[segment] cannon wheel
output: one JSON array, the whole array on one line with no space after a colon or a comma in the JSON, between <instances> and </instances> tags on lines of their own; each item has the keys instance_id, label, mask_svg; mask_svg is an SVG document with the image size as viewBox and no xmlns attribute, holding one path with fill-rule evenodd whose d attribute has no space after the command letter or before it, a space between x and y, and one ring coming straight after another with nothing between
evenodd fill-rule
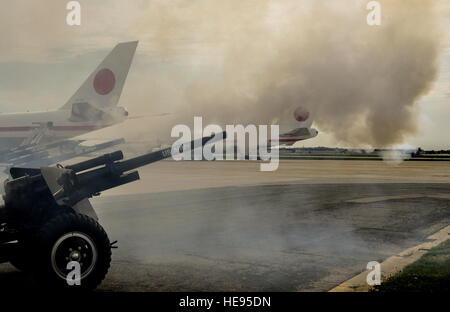
<instances>
[{"instance_id":1,"label":"cannon wheel","mask_svg":"<svg viewBox=\"0 0 450 312\"><path fill-rule=\"evenodd\" d=\"M15 253L9 260L10 264L20 271L24 272L28 272L31 271L33 263L32 263L30 251L32 250L30 242L27 238L26 240L20 240L18 243L17 249Z\"/></svg>"},{"instance_id":2,"label":"cannon wheel","mask_svg":"<svg viewBox=\"0 0 450 312\"><path fill-rule=\"evenodd\" d=\"M37 282L53 288L76 290L91 290L96 288L102 281L105 277L110 266L111 258L111 249L110 242L106 233L99 223L93 219L84 215L73 213L66 213L55 217L46 223L36 235L35 257L37 257L36 266L34 272L37 278ZM74 270L74 266L68 266L69 263L74 261L79 264L79 271L80 285L69 285L67 278L68 274Z\"/></svg>"}]
</instances>

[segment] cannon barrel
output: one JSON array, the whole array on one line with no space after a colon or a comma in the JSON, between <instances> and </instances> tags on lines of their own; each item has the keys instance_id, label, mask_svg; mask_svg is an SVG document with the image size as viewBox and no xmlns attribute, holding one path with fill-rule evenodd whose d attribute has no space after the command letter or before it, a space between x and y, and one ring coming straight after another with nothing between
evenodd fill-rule
<instances>
[{"instance_id":1,"label":"cannon barrel","mask_svg":"<svg viewBox=\"0 0 450 312\"><path fill-rule=\"evenodd\" d=\"M72 165L66 166L66 169L69 169L74 171L75 172L79 172L90 169L100 166L115 162L116 161L121 160L123 159L123 155L122 151L116 151L116 152L105 154L101 156L88 160L78 163Z\"/></svg>"},{"instance_id":2,"label":"cannon barrel","mask_svg":"<svg viewBox=\"0 0 450 312\"><path fill-rule=\"evenodd\" d=\"M124 172L132 170L149 164L172 156L171 148L167 148L162 150L150 153L117 163L117 170L120 172ZM202 138L197 140L190 141L191 151L198 147L202 147L211 140L217 138L216 134L211 136ZM222 132L222 138L225 139L226 137L226 132Z\"/></svg>"},{"instance_id":3,"label":"cannon barrel","mask_svg":"<svg viewBox=\"0 0 450 312\"><path fill-rule=\"evenodd\" d=\"M113 188L117 186L132 182L139 179L138 172L134 171L129 173L125 173L135 169L172 156L171 148L167 148L162 150L150 153L123 161L119 161L108 163L103 167L78 173L77 178L79 188L77 194L88 197L94 194ZM202 147L208 143L226 138L226 132L222 132L221 134L215 134L208 137L204 137L190 142L191 150ZM71 169L70 167L66 167L67 169Z\"/></svg>"}]
</instances>

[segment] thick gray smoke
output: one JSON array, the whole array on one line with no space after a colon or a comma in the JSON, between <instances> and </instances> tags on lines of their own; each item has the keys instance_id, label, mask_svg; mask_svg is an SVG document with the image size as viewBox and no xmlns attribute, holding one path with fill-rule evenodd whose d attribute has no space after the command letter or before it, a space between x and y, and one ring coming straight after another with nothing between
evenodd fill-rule
<instances>
[{"instance_id":1,"label":"thick gray smoke","mask_svg":"<svg viewBox=\"0 0 450 312\"><path fill-rule=\"evenodd\" d=\"M354 145L387 146L403 142L406 136L413 134L417 131L418 123L416 102L430 90L437 76L441 36L435 23L434 1L411 0L406 3L402 0L391 0L381 1L383 18L381 26L368 26L366 22L368 1L358 0L334 1L304 1L240 0L236 1L197 1L163 10L152 10L159 13L157 28L152 39L153 45L161 54L176 55L176 47L183 35L189 33L191 39L207 48L194 50L190 57L199 60L205 58L216 60L215 64L220 63L218 70L195 76L187 85L186 92L188 114L208 117L210 122L225 123L272 123L292 117L292 112L301 105L313 113L316 125L321 130L334 135L337 141Z\"/></svg>"},{"instance_id":2,"label":"thick gray smoke","mask_svg":"<svg viewBox=\"0 0 450 312\"><path fill-rule=\"evenodd\" d=\"M319 130L334 135L338 142L353 145L381 147L403 142L406 137L417 132L419 112L415 103L430 90L437 75L441 36L437 26L440 14L435 7L435 0L379 0L382 7L382 26L370 27L366 22L368 0L238 0L216 1L207 0L135 1L115 0L105 5L104 1L94 0L83 6L83 26L79 28L68 27L64 24L65 4L57 0L49 0L44 7L22 0L6 3L0 15L5 26L0 32L3 38L1 56L3 61L14 60L39 62L59 60L64 50L82 53L81 46L90 51L97 51L101 45L107 52L116 41L140 40L135 60L123 95L130 112L143 115L149 112L171 113L181 109L179 122L187 123L193 114L208 117L206 122L229 123L285 123L286 119L293 122L292 113L299 106L307 108L312 112ZM78 82L72 86L57 88L52 93L56 101L71 94ZM36 100L36 94L29 92L34 99L23 98L23 103L34 103L40 110L50 102L47 93L45 98ZM22 93L12 90L6 99L14 101L23 97ZM26 16L19 24L13 16ZM140 128L129 127L136 133L143 133Z\"/></svg>"}]
</instances>

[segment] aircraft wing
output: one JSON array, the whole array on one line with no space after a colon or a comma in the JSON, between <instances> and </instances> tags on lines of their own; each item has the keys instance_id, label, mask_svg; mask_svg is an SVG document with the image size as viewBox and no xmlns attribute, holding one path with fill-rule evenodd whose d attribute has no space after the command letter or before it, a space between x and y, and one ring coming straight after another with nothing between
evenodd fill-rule
<instances>
[{"instance_id":1,"label":"aircraft wing","mask_svg":"<svg viewBox=\"0 0 450 312\"><path fill-rule=\"evenodd\" d=\"M127 144L127 149L134 154L151 151L154 148L162 147L166 143L173 141L170 137L170 131L166 130L167 125L175 122L168 122L173 116L164 113L145 116L128 117L124 122L108 127L92 131L73 138L56 140L52 136L51 125L43 126L36 130L16 148L0 151L0 167L10 167L14 166L36 168L43 166L48 166L63 162L79 156L84 156L121 144L126 140ZM151 124L152 131L148 131ZM136 119L142 119L138 123Z\"/></svg>"}]
</instances>

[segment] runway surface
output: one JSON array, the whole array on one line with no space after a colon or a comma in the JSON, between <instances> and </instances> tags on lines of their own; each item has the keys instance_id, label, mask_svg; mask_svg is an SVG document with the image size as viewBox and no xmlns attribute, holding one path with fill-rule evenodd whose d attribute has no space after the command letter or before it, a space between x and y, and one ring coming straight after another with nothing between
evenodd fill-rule
<instances>
[{"instance_id":1,"label":"runway surface","mask_svg":"<svg viewBox=\"0 0 450 312\"><path fill-rule=\"evenodd\" d=\"M392 167L382 162L324 161L287 161L281 163L279 172L259 173L257 164L248 162L184 163L163 162L141 171L142 182L112 191L92 201L111 240L119 240L119 250L114 250L111 271L98 291L326 291L366 269L368 261L381 261L396 253L423 242L427 236L450 224L450 197L449 170L446 163L406 163ZM30 280L6 263L0 266L1 287L34 288Z\"/></svg>"}]
</instances>

